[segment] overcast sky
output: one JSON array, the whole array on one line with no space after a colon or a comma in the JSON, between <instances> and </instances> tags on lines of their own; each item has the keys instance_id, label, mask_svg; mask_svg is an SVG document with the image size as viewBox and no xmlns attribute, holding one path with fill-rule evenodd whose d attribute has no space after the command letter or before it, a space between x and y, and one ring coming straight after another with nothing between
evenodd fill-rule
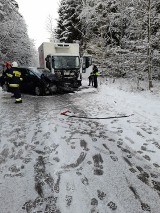
<instances>
[{"instance_id":1,"label":"overcast sky","mask_svg":"<svg viewBox=\"0 0 160 213\"><path fill-rule=\"evenodd\" d=\"M23 16L25 20L28 27L28 29L29 37L35 40L36 47L38 48L41 44L42 42L47 41L48 41L49 35L46 29L47 18L50 14L52 16L55 21L55 27L56 25L56 20L58 17L58 13L59 1L61 0L16 0L19 5L19 11Z\"/></svg>"}]
</instances>

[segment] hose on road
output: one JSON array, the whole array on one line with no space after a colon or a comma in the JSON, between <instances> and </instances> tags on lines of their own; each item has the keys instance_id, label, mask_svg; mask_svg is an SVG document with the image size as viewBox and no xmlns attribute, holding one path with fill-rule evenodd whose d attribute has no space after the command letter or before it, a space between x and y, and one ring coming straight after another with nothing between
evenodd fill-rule
<instances>
[{"instance_id":1,"label":"hose on road","mask_svg":"<svg viewBox=\"0 0 160 213\"><path fill-rule=\"evenodd\" d=\"M71 118L75 118L90 119L117 119L115 118L119 119L117 118L123 118L132 116L135 114L125 115L116 116L106 117L88 117L84 116L70 115L66 113L70 112L69 113L71 112L67 110L67 111L61 113L61 115L67 116Z\"/></svg>"}]
</instances>

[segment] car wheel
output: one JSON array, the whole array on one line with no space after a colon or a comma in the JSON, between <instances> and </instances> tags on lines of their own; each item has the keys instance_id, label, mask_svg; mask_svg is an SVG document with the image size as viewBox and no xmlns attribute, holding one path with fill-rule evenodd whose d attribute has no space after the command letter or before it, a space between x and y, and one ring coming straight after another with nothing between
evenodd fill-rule
<instances>
[{"instance_id":1,"label":"car wheel","mask_svg":"<svg viewBox=\"0 0 160 213\"><path fill-rule=\"evenodd\" d=\"M42 91L40 87L36 86L34 92L36 96L38 96L42 95Z\"/></svg>"}]
</instances>

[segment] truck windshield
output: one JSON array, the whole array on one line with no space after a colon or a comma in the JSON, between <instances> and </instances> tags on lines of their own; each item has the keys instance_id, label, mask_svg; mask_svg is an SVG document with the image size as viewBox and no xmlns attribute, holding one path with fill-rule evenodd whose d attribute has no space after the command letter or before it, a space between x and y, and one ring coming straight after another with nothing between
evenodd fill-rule
<instances>
[{"instance_id":1,"label":"truck windshield","mask_svg":"<svg viewBox=\"0 0 160 213\"><path fill-rule=\"evenodd\" d=\"M54 69L76 69L80 67L80 61L78 56L54 56L52 59L52 65Z\"/></svg>"}]
</instances>

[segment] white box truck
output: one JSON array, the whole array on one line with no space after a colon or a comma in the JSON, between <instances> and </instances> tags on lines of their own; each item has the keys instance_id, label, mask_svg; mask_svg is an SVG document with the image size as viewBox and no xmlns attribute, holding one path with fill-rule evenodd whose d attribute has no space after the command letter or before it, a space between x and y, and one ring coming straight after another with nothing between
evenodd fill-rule
<instances>
[{"instance_id":1,"label":"white box truck","mask_svg":"<svg viewBox=\"0 0 160 213\"><path fill-rule=\"evenodd\" d=\"M80 63L79 44L77 43L61 43L45 42L41 44L41 45L38 49L39 54L39 58L40 68L47 69L49 69L55 76L56 82L58 89L67 90L74 90L74 88L78 88L81 84L82 78L80 71L81 64Z\"/></svg>"},{"instance_id":2,"label":"white box truck","mask_svg":"<svg viewBox=\"0 0 160 213\"><path fill-rule=\"evenodd\" d=\"M80 59L79 44L77 43L61 43L47 42L43 42L38 49L39 54L39 58L40 68L47 69L49 69L51 73L55 74L56 85L59 90L73 90L81 86L82 82L82 64L84 70L85 66L91 66L85 62L88 62L85 57L85 61L81 63Z\"/></svg>"}]
</instances>

